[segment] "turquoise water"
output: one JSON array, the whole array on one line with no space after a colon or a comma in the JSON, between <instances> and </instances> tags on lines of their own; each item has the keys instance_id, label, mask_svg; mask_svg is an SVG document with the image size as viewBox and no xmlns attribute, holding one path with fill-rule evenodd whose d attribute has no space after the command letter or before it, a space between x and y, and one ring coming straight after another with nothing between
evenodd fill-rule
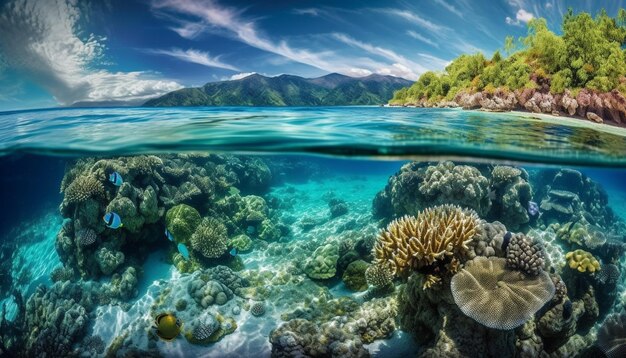
<instances>
[{"instance_id":1,"label":"turquoise water","mask_svg":"<svg viewBox=\"0 0 626 358\"><path fill-rule=\"evenodd\" d=\"M303 357L490 356L620 356L626 314L626 258L626 136L622 129L560 118L441 109L342 107L334 108L111 108L39 110L0 113L0 197L4 203L0 220L0 350L11 356ZM115 213L122 225L111 225L102 217ZM108 178L114 173L123 179L115 183ZM445 237L451 242L437 247Z\"/></svg>"}]
</instances>

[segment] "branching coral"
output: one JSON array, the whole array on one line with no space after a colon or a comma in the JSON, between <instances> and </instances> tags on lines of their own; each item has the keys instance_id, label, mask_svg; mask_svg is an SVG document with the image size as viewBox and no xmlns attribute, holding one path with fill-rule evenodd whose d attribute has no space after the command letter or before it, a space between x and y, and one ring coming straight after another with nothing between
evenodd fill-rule
<instances>
[{"instance_id":1,"label":"branching coral","mask_svg":"<svg viewBox=\"0 0 626 358\"><path fill-rule=\"evenodd\" d=\"M199 251L205 258L216 258L221 256L227 249L227 229L219 220L212 218L204 218L191 237L191 244L194 250Z\"/></svg>"},{"instance_id":2,"label":"branching coral","mask_svg":"<svg viewBox=\"0 0 626 358\"><path fill-rule=\"evenodd\" d=\"M600 265L597 259L590 253L583 250L579 249L574 251L568 252L564 257L568 260L568 264L571 269L575 269L581 272L588 272L593 273L600 270Z\"/></svg>"},{"instance_id":3,"label":"branching coral","mask_svg":"<svg viewBox=\"0 0 626 358\"><path fill-rule=\"evenodd\" d=\"M545 271L532 278L505 268L506 260L501 258L490 258L478 257L475 259L467 262L465 268L452 277L451 289L455 302L463 313L484 325L491 328L507 330L520 326L529 319L547 302L552 298L555 292L555 288L549 275Z\"/></svg>"},{"instance_id":4,"label":"branching coral","mask_svg":"<svg viewBox=\"0 0 626 358\"><path fill-rule=\"evenodd\" d=\"M467 245L477 232L479 220L475 212L451 205L443 205L421 211L415 218L408 216L395 220L379 233L373 252L375 257L374 264L387 267L395 275L408 275L410 271L431 265L437 261L441 261L448 257L459 256L468 249Z\"/></svg>"}]
</instances>

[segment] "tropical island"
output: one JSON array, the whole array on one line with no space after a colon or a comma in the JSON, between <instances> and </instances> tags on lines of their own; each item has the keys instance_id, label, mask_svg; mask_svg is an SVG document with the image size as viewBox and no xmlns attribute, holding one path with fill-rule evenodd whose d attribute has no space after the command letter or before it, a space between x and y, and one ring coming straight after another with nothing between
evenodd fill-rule
<instances>
[{"instance_id":1,"label":"tropical island","mask_svg":"<svg viewBox=\"0 0 626 358\"><path fill-rule=\"evenodd\" d=\"M504 55L497 50L489 60L481 53L461 55L450 63L443 72L424 72L412 86L397 91L389 104L393 106L437 107L461 107L465 109L481 109L489 111L502 111L519 110L556 115L563 115L623 126L626 124L626 56L623 47L626 43L626 10L620 9L616 18L611 18L603 9L594 17L585 12L576 14L570 9L564 16L560 35L549 30L545 18L535 18L528 22L528 35L517 40L510 36L504 41Z\"/></svg>"}]
</instances>

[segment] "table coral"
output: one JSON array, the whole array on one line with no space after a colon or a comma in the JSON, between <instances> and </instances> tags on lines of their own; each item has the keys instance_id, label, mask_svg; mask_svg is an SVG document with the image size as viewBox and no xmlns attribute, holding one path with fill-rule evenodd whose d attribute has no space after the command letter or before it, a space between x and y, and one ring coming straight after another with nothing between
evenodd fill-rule
<instances>
[{"instance_id":1,"label":"table coral","mask_svg":"<svg viewBox=\"0 0 626 358\"><path fill-rule=\"evenodd\" d=\"M532 278L505 268L506 260L501 258L490 258L478 257L473 260L467 262L464 268L458 273L452 277L451 289L455 302L464 313L478 322L488 327L507 330L515 328L521 325L529 319L547 302L552 299L555 292L555 288L549 275L543 272Z\"/></svg>"}]
</instances>

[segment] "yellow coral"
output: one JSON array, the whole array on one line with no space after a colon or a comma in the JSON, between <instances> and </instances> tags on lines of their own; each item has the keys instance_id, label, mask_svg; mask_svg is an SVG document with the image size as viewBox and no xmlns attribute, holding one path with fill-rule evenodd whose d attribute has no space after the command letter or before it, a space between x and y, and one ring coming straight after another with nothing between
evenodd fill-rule
<instances>
[{"instance_id":1,"label":"yellow coral","mask_svg":"<svg viewBox=\"0 0 626 358\"><path fill-rule=\"evenodd\" d=\"M387 228L379 233L373 250L376 264L388 267L394 275L401 275L406 274L412 269L418 269L432 264L439 260L443 260L447 256L457 255L467 250L467 245L476 234L479 223L479 218L473 210L465 210L453 205L443 205L427 209L419 213L416 217L405 216L390 223Z\"/></svg>"},{"instance_id":2,"label":"yellow coral","mask_svg":"<svg viewBox=\"0 0 626 358\"><path fill-rule=\"evenodd\" d=\"M568 264L571 269L575 269L581 272L590 272L592 273L600 270L600 265L597 259L590 253L581 249L577 249L577 250L569 252L565 255L566 260L568 260Z\"/></svg>"}]
</instances>

